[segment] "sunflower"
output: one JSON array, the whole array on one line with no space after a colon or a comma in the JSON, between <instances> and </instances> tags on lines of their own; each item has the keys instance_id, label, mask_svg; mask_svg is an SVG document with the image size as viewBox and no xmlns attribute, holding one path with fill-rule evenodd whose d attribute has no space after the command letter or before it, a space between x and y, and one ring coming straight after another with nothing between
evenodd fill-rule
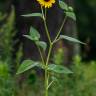
<instances>
[{"instance_id":1,"label":"sunflower","mask_svg":"<svg viewBox=\"0 0 96 96\"><path fill-rule=\"evenodd\" d=\"M52 7L52 6L55 2L55 0L37 0L41 6L45 6L43 7L48 8Z\"/></svg>"}]
</instances>

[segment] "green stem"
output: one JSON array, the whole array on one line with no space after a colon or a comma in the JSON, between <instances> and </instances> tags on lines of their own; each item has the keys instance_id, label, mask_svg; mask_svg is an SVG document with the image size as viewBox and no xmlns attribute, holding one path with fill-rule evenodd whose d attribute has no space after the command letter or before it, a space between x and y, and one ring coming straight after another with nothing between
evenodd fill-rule
<instances>
[{"instance_id":1,"label":"green stem","mask_svg":"<svg viewBox=\"0 0 96 96\"><path fill-rule=\"evenodd\" d=\"M45 70L45 96L48 96L48 88L47 90L48 84L48 72L46 68Z\"/></svg>"},{"instance_id":2,"label":"green stem","mask_svg":"<svg viewBox=\"0 0 96 96\"><path fill-rule=\"evenodd\" d=\"M40 55L43 65L45 65L45 63L42 53L40 49L41 48L37 46L37 47L39 51Z\"/></svg>"},{"instance_id":3,"label":"green stem","mask_svg":"<svg viewBox=\"0 0 96 96\"><path fill-rule=\"evenodd\" d=\"M52 45L53 45L51 42L49 49L47 58L46 62L45 75L45 96L48 96L48 91L49 81L49 77L48 70L47 69L50 57L52 49Z\"/></svg>"},{"instance_id":4,"label":"green stem","mask_svg":"<svg viewBox=\"0 0 96 96\"><path fill-rule=\"evenodd\" d=\"M46 20L47 11L46 7L45 10L45 18Z\"/></svg>"},{"instance_id":5,"label":"green stem","mask_svg":"<svg viewBox=\"0 0 96 96\"><path fill-rule=\"evenodd\" d=\"M55 42L58 38L62 30L64 25L67 18L67 17L66 15L63 21L59 30L53 42Z\"/></svg>"},{"instance_id":6,"label":"green stem","mask_svg":"<svg viewBox=\"0 0 96 96\"><path fill-rule=\"evenodd\" d=\"M53 44L51 42L49 49L47 58L46 63L46 67L48 65L51 53Z\"/></svg>"},{"instance_id":7,"label":"green stem","mask_svg":"<svg viewBox=\"0 0 96 96\"><path fill-rule=\"evenodd\" d=\"M48 96L48 92L49 80L49 74L47 69L50 57L52 49L52 47L53 43L52 43L50 35L47 27L46 20L46 8L45 11L45 16L44 14L42 6L41 5L42 15L43 17L45 30L49 41L50 46L49 49L47 59L45 63L45 96Z\"/></svg>"},{"instance_id":8,"label":"green stem","mask_svg":"<svg viewBox=\"0 0 96 96\"><path fill-rule=\"evenodd\" d=\"M47 27L46 20L44 13L42 6L41 8L43 17L44 25L48 39L50 44L51 44L51 38ZM45 8L45 10L46 10L46 9Z\"/></svg>"},{"instance_id":9,"label":"green stem","mask_svg":"<svg viewBox=\"0 0 96 96\"><path fill-rule=\"evenodd\" d=\"M51 81L47 88L48 90L50 87L54 82L55 81Z\"/></svg>"}]
</instances>

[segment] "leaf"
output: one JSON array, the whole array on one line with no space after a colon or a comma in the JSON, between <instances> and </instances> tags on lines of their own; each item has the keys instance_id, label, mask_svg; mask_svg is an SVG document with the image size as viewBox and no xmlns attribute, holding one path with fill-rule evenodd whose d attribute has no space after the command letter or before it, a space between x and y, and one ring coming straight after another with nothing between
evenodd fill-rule
<instances>
[{"instance_id":1,"label":"leaf","mask_svg":"<svg viewBox=\"0 0 96 96\"><path fill-rule=\"evenodd\" d=\"M29 35L25 35L23 36L33 41L38 41L40 38L40 34L39 33L35 28L31 27L30 30L30 34Z\"/></svg>"},{"instance_id":2,"label":"leaf","mask_svg":"<svg viewBox=\"0 0 96 96\"><path fill-rule=\"evenodd\" d=\"M60 8L64 10L68 11L68 5L64 2L60 0L59 3Z\"/></svg>"},{"instance_id":3,"label":"leaf","mask_svg":"<svg viewBox=\"0 0 96 96\"><path fill-rule=\"evenodd\" d=\"M32 14L21 15L24 17L39 17L43 18L41 13L30 13Z\"/></svg>"},{"instance_id":4,"label":"leaf","mask_svg":"<svg viewBox=\"0 0 96 96\"><path fill-rule=\"evenodd\" d=\"M41 69L45 70L45 65L41 63L43 62L37 62L39 63L36 67L40 68Z\"/></svg>"},{"instance_id":5,"label":"leaf","mask_svg":"<svg viewBox=\"0 0 96 96\"><path fill-rule=\"evenodd\" d=\"M69 6L68 9L69 12L74 12L74 11L73 7Z\"/></svg>"},{"instance_id":6,"label":"leaf","mask_svg":"<svg viewBox=\"0 0 96 96\"><path fill-rule=\"evenodd\" d=\"M67 5L66 3L60 0L59 3L61 9L65 10L65 12L66 16L71 18L72 19L76 21L76 17L72 7Z\"/></svg>"},{"instance_id":7,"label":"leaf","mask_svg":"<svg viewBox=\"0 0 96 96\"><path fill-rule=\"evenodd\" d=\"M37 41L40 39L40 34L39 33L35 28L31 27L30 30L30 35L32 39L32 40Z\"/></svg>"},{"instance_id":8,"label":"leaf","mask_svg":"<svg viewBox=\"0 0 96 96\"><path fill-rule=\"evenodd\" d=\"M33 42L33 37L32 39L30 35L22 35L28 39L32 40Z\"/></svg>"},{"instance_id":9,"label":"leaf","mask_svg":"<svg viewBox=\"0 0 96 96\"><path fill-rule=\"evenodd\" d=\"M58 82L58 79L56 77L52 76L51 79L54 81Z\"/></svg>"},{"instance_id":10,"label":"leaf","mask_svg":"<svg viewBox=\"0 0 96 96\"><path fill-rule=\"evenodd\" d=\"M48 70L51 71L58 73L69 74L74 73L67 68L61 65L51 64L49 65L48 66Z\"/></svg>"},{"instance_id":11,"label":"leaf","mask_svg":"<svg viewBox=\"0 0 96 96\"><path fill-rule=\"evenodd\" d=\"M73 42L77 43L86 44L74 38L64 35L60 35L59 39L63 39Z\"/></svg>"},{"instance_id":12,"label":"leaf","mask_svg":"<svg viewBox=\"0 0 96 96\"><path fill-rule=\"evenodd\" d=\"M47 46L46 42L42 41L38 41L37 43L36 41L37 46L41 47L44 51L46 50Z\"/></svg>"},{"instance_id":13,"label":"leaf","mask_svg":"<svg viewBox=\"0 0 96 96\"><path fill-rule=\"evenodd\" d=\"M28 70L40 64L37 62L35 62L31 60L24 60L20 66L16 74L20 74L23 73Z\"/></svg>"},{"instance_id":14,"label":"leaf","mask_svg":"<svg viewBox=\"0 0 96 96\"><path fill-rule=\"evenodd\" d=\"M76 21L76 17L74 12L65 12L67 17L68 17Z\"/></svg>"}]
</instances>

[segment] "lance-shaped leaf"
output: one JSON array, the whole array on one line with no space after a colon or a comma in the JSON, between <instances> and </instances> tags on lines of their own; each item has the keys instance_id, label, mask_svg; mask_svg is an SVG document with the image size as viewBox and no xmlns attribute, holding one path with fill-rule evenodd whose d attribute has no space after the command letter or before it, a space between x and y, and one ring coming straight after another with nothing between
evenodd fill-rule
<instances>
[{"instance_id":1,"label":"lance-shaped leaf","mask_svg":"<svg viewBox=\"0 0 96 96\"><path fill-rule=\"evenodd\" d=\"M76 43L86 44L82 42L77 39L64 35L60 35L59 39L63 39Z\"/></svg>"},{"instance_id":2,"label":"lance-shaped leaf","mask_svg":"<svg viewBox=\"0 0 96 96\"><path fill-rule=\"evenodd\" d=\"M48 65L48 70L51 71L58 73L69 74L74 73L71 71L67 68L61 65L51 64Z\"/></svg>"},{"instance_id":3,"label":"lance-shaped leaf","mask_svg":"<svg viewBox=\"0 0 96 96\"><path fill-rule=\"evenodd\" d=\"M33 37L32 39L30 35L24 35L24 38L25 36L28 40L29 39L33 41Z\"/></svg>"},{"instance_id":4,"label":"lance-shaped leaf","mask_svg":"<svg viewBox=\"0 0 96 96\"><path fill-rule=\"evenodd\" d=\"M63 12L67 15L66 16L76 21L76 17L72 7L67 5L66 3L60 0L59 3L61 9L65 10L65 12Z\"/></svg>"},{"instance_id":5,"label":"lance-shaped leaf","mask_svg":"<svg viewBox=\"0 0 96 96\"><path fill-rule=\"evenodd\" d=\"M30 35L32 39L33 37L33 40L39 40L40 38L40 34L39 33L35 28L31 27L30 30Z\"/></svg>"},{"instance_id":6,"label":"lance-shaped leaf","mask_svg":"<svg viewBox=\"0 0 96 96\"><path fill-rule=\"evenodd\" d=\"M41 13L32 13L30 14L23 15L21 16L28 17L39 17L43 18Z\"/></svg>"},{"instance_id":7,"label":"lance-shaped leaf","mask_svg":"<svg viewBox=\"0 0 96 96\"><path fill-rule=\"evenodd\" d=\"M24 35L25 37L33 41L38 41L40 38L40 34L39 33L35 28L31 27L30 30L30 31L29 35Z\"/></svg>"},{"instance_id":8,"label":"lance-shaped leaf","mask_svg":"<svg viewBox=\"0 0 96 96\"><path fill-rule=\"evenodd\" d=\"M68 5L64 2L60 0L59 3L60 8L66 11L68 11Z\"/></svg>"},{"instance_id":9,"label":"lance-shaped leaf","mask_svg":"<svg viewBox=\"0 0 96 96\"><path fill-rule=\"evenodd\" d=\"M75 21L76 21L76 17L74 12L70 11L69 12L65 12L67 17L68 17L74 20Z\"/></svg>"},{"instance_id":10,"label":"lance-shaped leaf","mask_svg":"<svg viewBox=\"0 0 96 96\"><path fill-rule=\"evenodd\" d=\"M42 41L38 41L37 40L36 45L40 47L45 51L47 47L47 46L46 42Z\"/></svg>"},{"instance_id":11,"label":"lance-shaped leaf","mask_svg":"<svg viewBox=\"0 0 96 96\"><path fill-rule=\"evenodd\" d=\"M30 60L24 60L20 66L16 74L20 74L23 73L28 70L34 67L39 65L39 62L37 62Z\"/></svg>"}]
</instances>

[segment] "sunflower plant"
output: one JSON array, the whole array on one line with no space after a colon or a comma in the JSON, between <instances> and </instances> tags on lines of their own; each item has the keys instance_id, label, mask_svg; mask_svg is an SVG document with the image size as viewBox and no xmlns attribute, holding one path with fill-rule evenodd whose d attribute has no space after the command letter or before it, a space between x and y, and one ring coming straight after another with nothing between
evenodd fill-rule
<instances>
[{"instance_id":1,"label":"sunflower plant","mask_svg":"<svg viewBox=\"0 0 96 96\"><path fill-rule=\"evenodd\" d=\"M20 74L26 71L35 67L42 68L40 69L44 70L45 76L44 74L45 80L45 84L44 82L45 87L44 96L48 96L48 91L51 86L56 80L56 78L50 73L63 74L72 74L73 72L67 68L61 65L51 64L50 62L50 58L52 50L53 47L55 43L62 39L64 39L72 42L84 44L80 41L74 38L64 35L60 35L60 34L65 23L67 18L69 17L70 18L74 20L76 20L76 15L75 17L74 11L72 7L67 5L65 2L61 1L59 1L59 6L64 12L65 16L63 21L58 32L57 33L56 38L55 36L54 40L51 40L51 36L50 36L48 28L46 22L46 12L43 10L47 10L46 9L51 7L57 2L54 0L38 0L36 1L40 4L41 8L41 13L34 13L23 15L21 16L28 17L38 17L42 18L43 22L44 22L44 26L46 31L45 31L49 41L49 45L48 47L46 42L42 41L40 41L40 36L39 31L32 27L30 29L29 35L23 35L27 38L33 41L36 45L39 51L41 59L41 61L28 60L24 60L20 66L17 72L17 74ZM45 58L42 53L43 50L47 56L45 60ZM48 54L45 52L47 47L49 48L48 50Z\"/></svg>"}]
</instances>

